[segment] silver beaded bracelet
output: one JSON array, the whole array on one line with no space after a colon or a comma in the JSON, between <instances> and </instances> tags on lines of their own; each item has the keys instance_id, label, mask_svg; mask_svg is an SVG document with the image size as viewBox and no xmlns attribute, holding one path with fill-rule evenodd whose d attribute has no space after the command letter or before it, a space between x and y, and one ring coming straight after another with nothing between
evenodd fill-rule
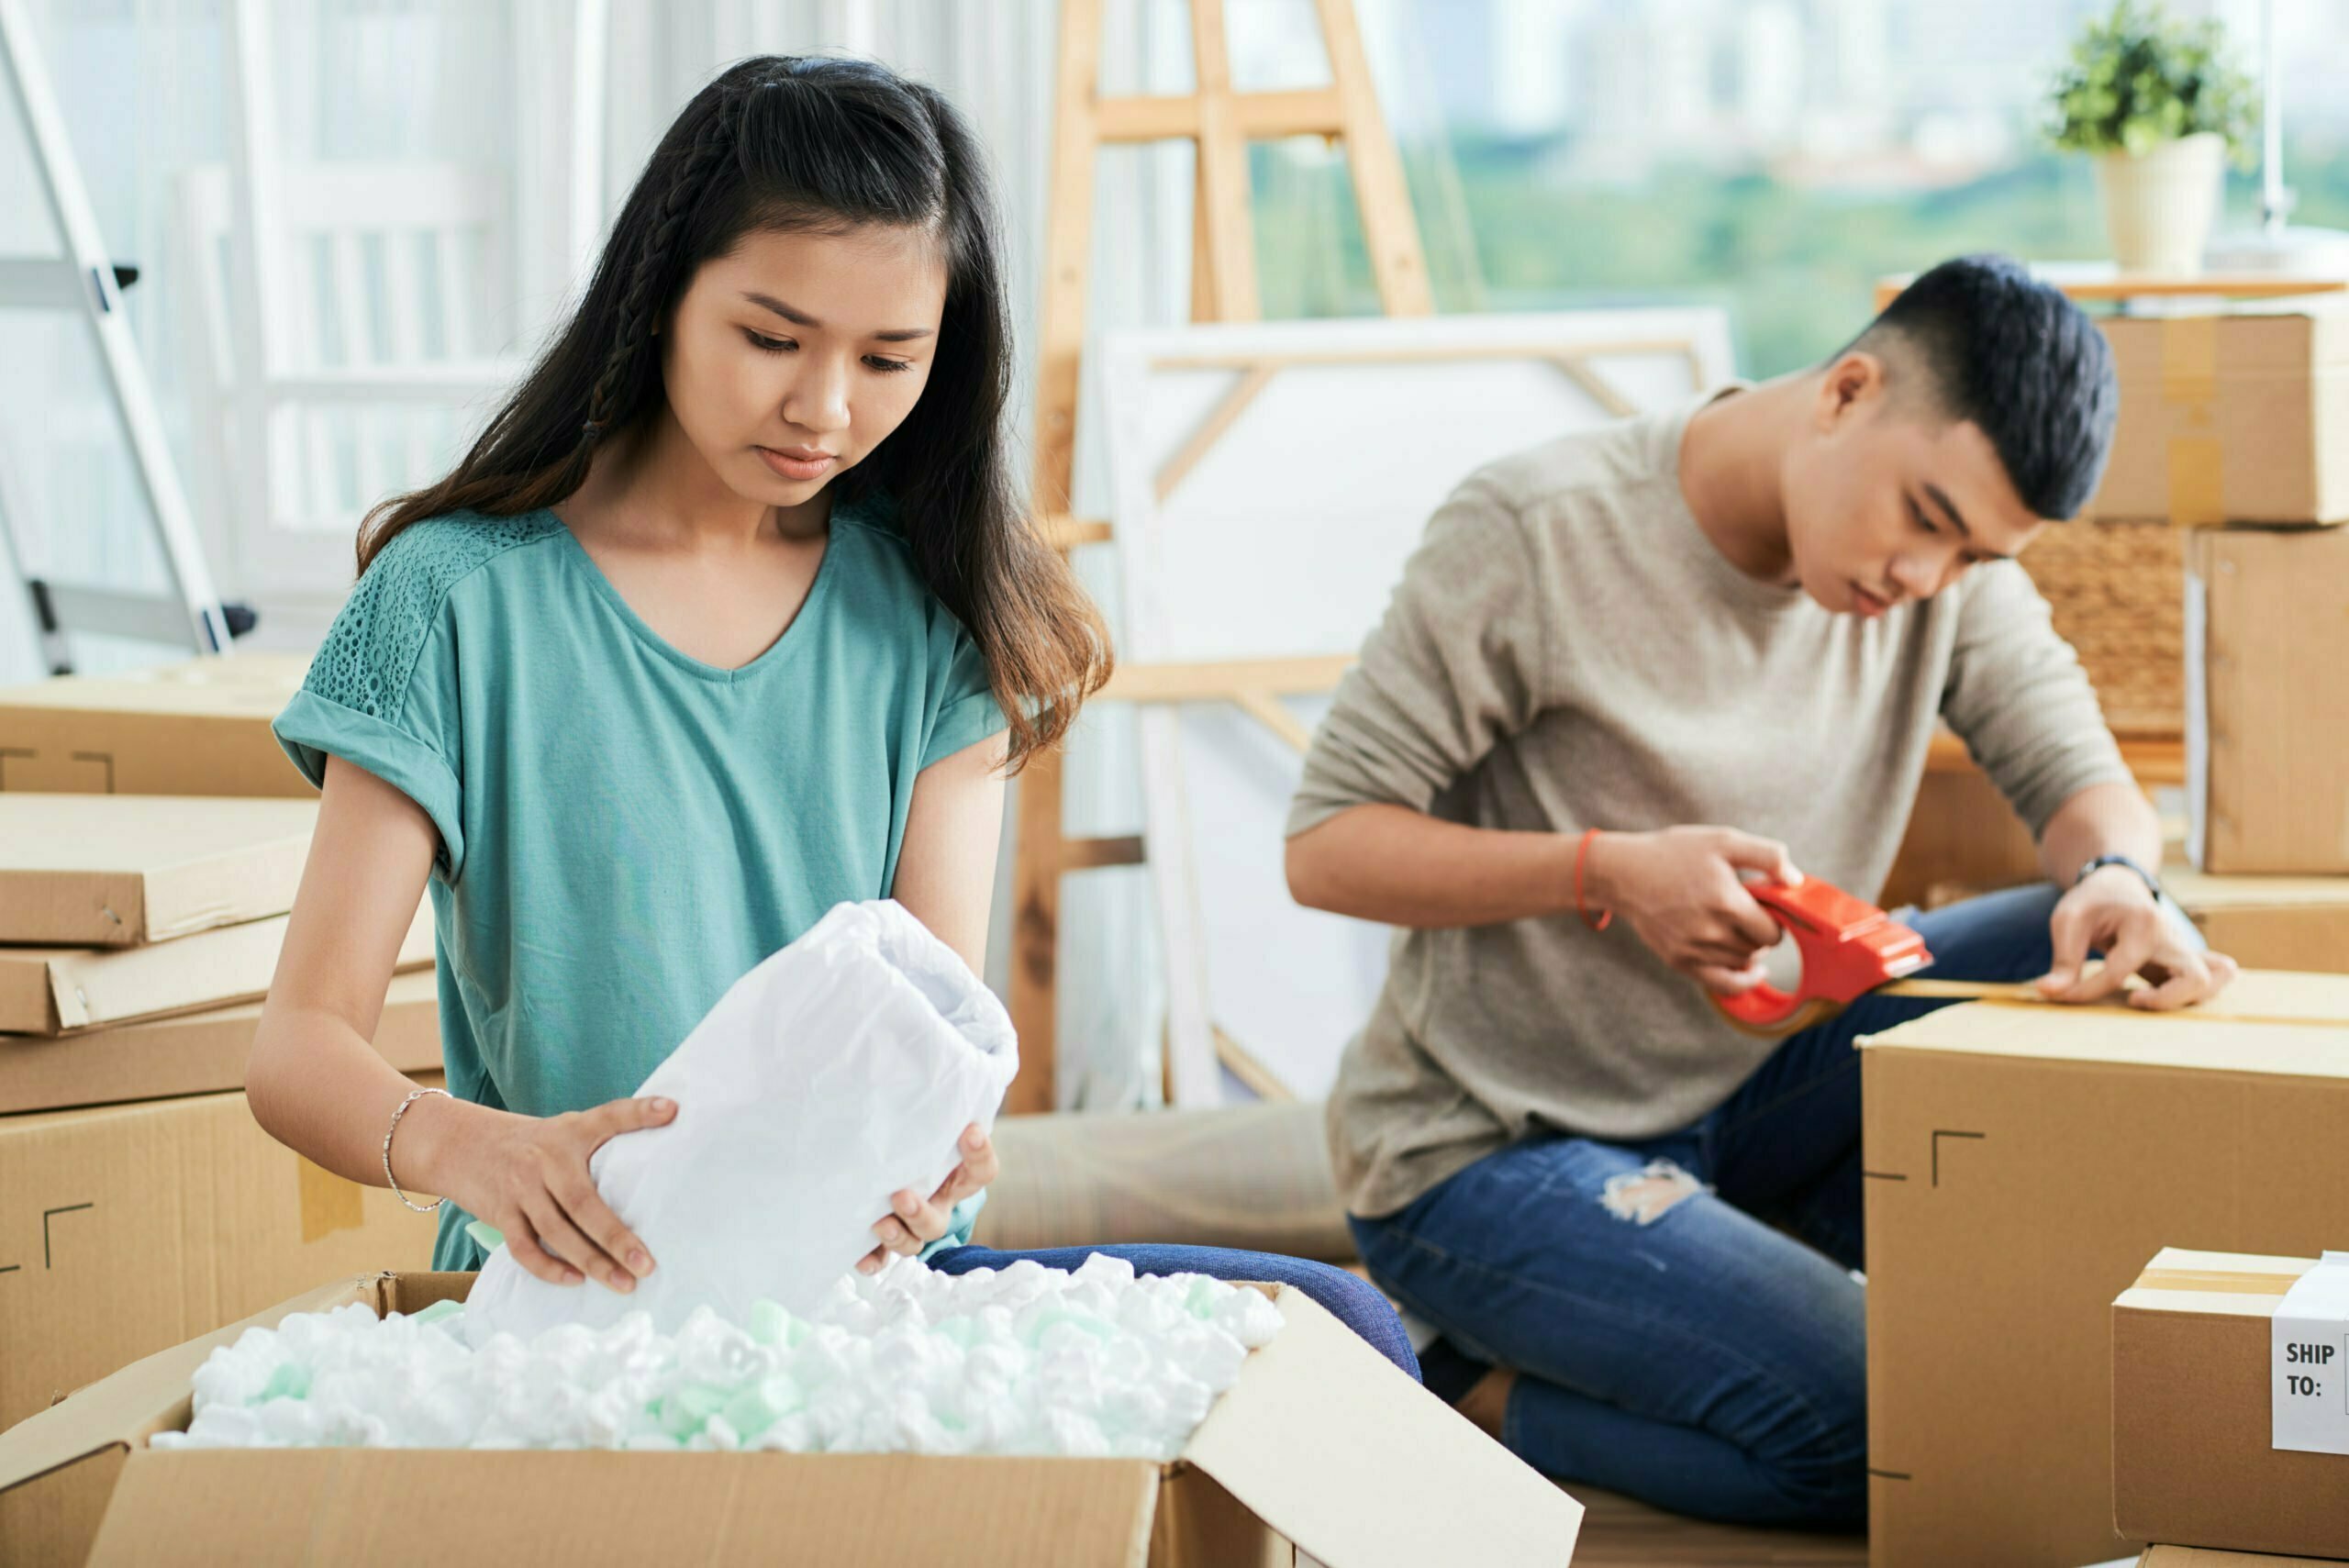
<instances>
[{"instance_id":1,"label":"silver beaded bracelet","mask_svg":"<svg viewBox=\"0 0 2349 1568\"><path fill-rule=\"evenodd\" d=\"M451 1097L446 1090L433 1087L422 1087L415 1090L403 1100L393 1115L382 1143L383 1166L387 1184L395 1196L410 1210L421 1214L436 1213L446 1200L439 1198L431 1206L418 1206L407 1198L392 1173L391 1150L394 1135L409 1107L420 1098L429 1095Z\"/></svg>"}]
</instances>

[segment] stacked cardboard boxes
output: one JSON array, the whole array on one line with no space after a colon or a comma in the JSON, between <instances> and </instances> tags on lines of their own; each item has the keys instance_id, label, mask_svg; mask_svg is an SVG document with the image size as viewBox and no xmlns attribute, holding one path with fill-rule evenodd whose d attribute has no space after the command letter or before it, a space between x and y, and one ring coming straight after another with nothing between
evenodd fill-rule
<instances>
[{"instance_id":1,"label":"stacked cardboard boxes","mask_svg":"<svg viewBox=\"0 0 2349 1568\"><path fill-rule=\"evenodd\" d=\"M1951 1007L1862 1042L1868 1318L1871 1560L1876 1568L1966 1563L2064 1568L2112 1559L2145 1540L2124 1540L2114 1527L2112 1301L2165 1244L2310 1257L2343 1240L2349 1149L2337 1131L2349 1114L2349 977L2250 972L2215 1003L2177 1014L1997 1001Z\"/></svg>"},{"instance_id":2,"label":"stacked cardboard boxes","mask_svg":"<svg viewBox=\"0 0 2349 1568\"><path fill-rule=\"evenodd\" d=\"M186 673L128 681L50 684L73 695L0 693L0 1430L119 1367L325 1281L366 1270L428 1264L434 1222L299 1158L256 1125L241 1092L245 1061L275 966L316 820L315 798L236 798L226 792L258 781L288 796L310 793L267 734L286 671L276 679L210 682ZM0 1498L0 1562L80 1562L106 1495L87 1466L41 1478ZM374 1043L396 1067L420 1076L439 1069L438 999L429 911L420 910L403 944ZM111 783L117 793L68 794L19 786Z\"/></svg>"}]
</instances>

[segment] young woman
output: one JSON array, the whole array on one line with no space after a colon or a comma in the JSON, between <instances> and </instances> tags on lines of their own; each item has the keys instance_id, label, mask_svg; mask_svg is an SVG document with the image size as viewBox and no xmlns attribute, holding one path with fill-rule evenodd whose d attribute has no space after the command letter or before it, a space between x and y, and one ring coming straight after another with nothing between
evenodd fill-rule
<instances>
[{"instance_id":1,"label":"young woman","mask_svg":"<svg viewBox=\"0 0 2349 1568\"><path fill-rule=\"evenodd\" d=\"M996 218L977 143L941 95L864 61L769 57L740 62L698 94L662 139L618 217L580 309L449 477L376 509L360 536L358 584L276 733L323 795L317 831L248 1072L254 1114L279 1139L349 1178L445 1195L435 1266L478 1267L468 1217L496 1226L518 1262L543 1279L629 1291L657 1262L593 1190L587 1159L610 1136L667 1121L674 1106L629 1095L734 980L842 901L895 896L975 968L983 960L1006 774L1059 739L1110 669L1106 630L1064 563L1030 533L1009 484L1003 420L1012 365ZM428 883L436 919L447 1095L417 1090L369 1046L402 936ZM996 1156L974 1126L939 1191L898 1193L863 1268L917 1252L952 1272L1010 1261L966 1239ZM1371 1287L1326 1265L1200 1248L1111 1248L1145 1271L1294 1282L1415 1373L1399 1324ZM1071 1266L1093 1248L1030 1255Z\"/></svg>"}]
</instances>

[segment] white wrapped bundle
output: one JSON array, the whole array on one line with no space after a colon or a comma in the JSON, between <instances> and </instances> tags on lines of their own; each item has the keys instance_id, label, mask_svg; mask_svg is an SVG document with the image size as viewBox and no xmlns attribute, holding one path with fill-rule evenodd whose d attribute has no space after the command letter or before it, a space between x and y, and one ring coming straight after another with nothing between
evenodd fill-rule
<instances>
[{"instance_id":1,"label":"white wrapped bundle","mask_svg":"<svg viewBox=\"0 0 2349 1568\"><path fill-rule=\"evenodd\" d=\"M477 1346L497 1330L529 1339L559 1323L607 1327L630 1310L645 1310L662 1331L674 1332L697 1305L740 1323L762 1298L804 1314L875 1243L871 1229L900 1188L931 1193L959 1163L958 1136L973 1121L989 1127L1017 1067L1016 1038L1005 1009L955 953L894 900L839 905L809 931L740 978L637 1093L673 1098L679 1108L669 1125L617 1136L592 1156L589 1170L603 1198L646 1245L658 1266L625 1296L596 1282L561 1287L527 1273L502 1246L491 1254L465 1306L468 1338Z\"/></svg>"}]
</instances>

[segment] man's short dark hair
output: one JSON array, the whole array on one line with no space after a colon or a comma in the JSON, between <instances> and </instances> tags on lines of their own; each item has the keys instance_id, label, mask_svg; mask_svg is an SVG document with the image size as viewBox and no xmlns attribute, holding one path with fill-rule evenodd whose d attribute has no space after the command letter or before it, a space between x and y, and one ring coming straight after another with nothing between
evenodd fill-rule
<instances>
[{"instance_id":1,"label":"man's short dark hair","mask_svg":"<svg viewBox=\"0 0 2349 1568\"><path fill-rule=\"evenodd\" d=\"M2110 453L2120 395L2109 345L2092 320L2064 295L2002 255L1978 254L1946 261L1917 277L1846 349L1877 353L1889 361L1894 378L1914 366L1926 379L1921 390L1945 418L1974 423L1987 435L2021 499L2037 517L2073 517L2095 492Z\"/></svg>"}]
</instances>

